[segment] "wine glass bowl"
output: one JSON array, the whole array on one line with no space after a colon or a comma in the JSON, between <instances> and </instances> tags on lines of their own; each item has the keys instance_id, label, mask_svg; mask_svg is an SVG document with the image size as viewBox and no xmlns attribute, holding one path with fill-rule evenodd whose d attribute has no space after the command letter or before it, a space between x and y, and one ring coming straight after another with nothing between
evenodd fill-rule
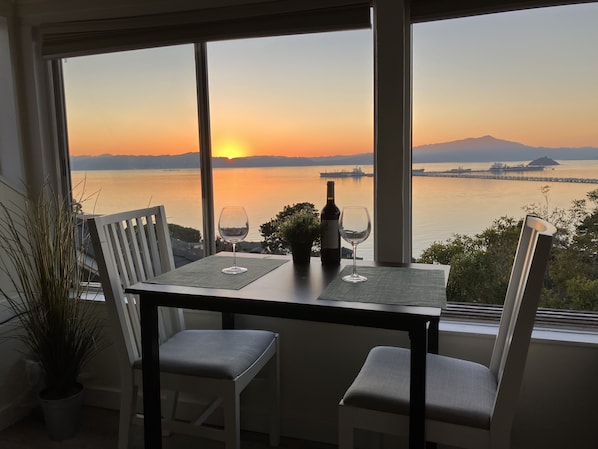
<instances>
[{"instance_id":1,"label":"wine glass bowl","mask_svg":"<svg viewBox=\"0 0 598 449\"><path fill-rule=\"evenodd\" d=\"M356 255L357 245L361 243L367 239L371 231L371 223L367 207L355 206L350 207L345 207L341 213L339 223L339 228L340 234L345 241L352 245L353 251L353 264L352 273L341 278L346 282L357 283L366 281L367 277L358 274L356 270Z\"/></svg>"},{"instance_id":2,"label":"wine glass bowl","mask_svg":"<svg viewBox=\"0 0 598 449\"><path fill-rule=\"evenodd\" d=\"M246 238L249 229L248 216L243 206L229 206L223 208L220 215L218 225L219 233L224 241L232 244L233 252L233 265L222 269L222 272L226 274L238 274L246 272L248 268L237 266L236 261L236 244L242 241Z\"/></svg>"}]
</instances>

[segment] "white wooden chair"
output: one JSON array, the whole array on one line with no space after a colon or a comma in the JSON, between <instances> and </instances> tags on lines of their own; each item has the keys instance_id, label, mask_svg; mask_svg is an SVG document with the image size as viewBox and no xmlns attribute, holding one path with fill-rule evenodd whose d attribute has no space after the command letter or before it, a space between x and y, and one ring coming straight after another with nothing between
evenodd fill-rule
<instances>
[{"instance_id":1,"label":"white wooden chair","mask_svg":"<svg viewBox=\"0 0 598 449\"><path fill-rule=\"evenodd\" d=\"M163 408L163 432L184 433L224 441L226 449L238 449L240 445L240 394L252 379L267 365L268 401L270 412L270 444L276 446L279 440L279 389L278 334L260 330L184 330L182 310L162 308L159 319L161 384L165 401ZM141 382L141 348L139 304L135 295L124 294L126 286L151 278L174 268L171 243L163 206L95 217L89 220L89 227L109 315L114 331L114 341L120 357L121 387L119 434L118 449L125 449L128 444L130 427L136 416L136 403ZM195 420L182 422L176 415L178 392L189 392L209 399L209 404L200 410ZM224 428L203 425L206 419L220 406L224 411Z\"/></svg>"},{"instance_id":2,"label":"white wooden chair","mask_svg":"<svg viewBox=\"0 0 598 449\"><path fill-rule=\"evenodd\" d=\"M524 221L507 291L498 333L489 367L472 362L428 353L426 384L426 441L458 447L503 449L510 447L511 426L521 384L537 307L555 229L552 225L536 217L528 216ZM339 449L352 449L354 445L354 429L365 429L375 432L407 436L408 428L410 355L408 349L391 347L375 347L370 352L361 370L341 401L339 408Z\"/></svg>"}]
</instances>

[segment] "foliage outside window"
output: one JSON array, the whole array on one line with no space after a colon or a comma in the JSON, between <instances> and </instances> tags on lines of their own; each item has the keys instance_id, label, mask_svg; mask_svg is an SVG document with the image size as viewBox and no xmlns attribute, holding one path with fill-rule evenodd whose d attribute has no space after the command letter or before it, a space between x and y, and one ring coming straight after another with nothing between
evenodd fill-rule
<instances>
[{"instance_id":1,"label":"foliage outside window","mask_svg":"<svg viewBox=\"0 0 598 449\"><path fill-rule=\"evenodd\" d=\"M264 239L262 245L265 252L273 254L289 254L290 250L290 245L280 232L282 224L297 214L304 214L315 217L317 219L319 215L313 203L306 202L290 205L286 205L272 220L260 225L260 233ZM319 253L319 238L314 243L314 251Z\"/></svg>"},{"instance_id":2,"label":"foliage outside window","mask_svg":"<svg viewBox=\"0 0 598 449\"><path fill-rule=\"evenodd\" d=\"M540 302L540 307L571 310L598 311L598 190L589 192L586 199L574 200L569 209L550 209L548 203L549 188L544 187L545 205L533 204L525 208L527 212L540 216L553 223L558 229ZM489 228L474 236L456 235L447 241L434 243L423 252L419 262L449 264L451 269L447 290L448 301L482 304L502 304L504 299L522 222L509 217L501 217L496 219Z\"/></svg>"}]
</instances>

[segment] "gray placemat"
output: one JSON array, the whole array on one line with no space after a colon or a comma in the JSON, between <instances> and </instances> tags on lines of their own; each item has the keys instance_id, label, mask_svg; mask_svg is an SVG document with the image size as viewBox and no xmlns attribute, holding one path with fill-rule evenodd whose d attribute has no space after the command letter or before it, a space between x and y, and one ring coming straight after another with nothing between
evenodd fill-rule
<instances>
[{"instance_id":1,"label":"gray placemat","mask_svg":"<svg viewBox=\"0 0 598 449\"><path fill-rule=\"evenodd\" d=\"M352 272L352 266L347 266L341 272L327 287L321 295L320 299L408 305L435 307L446 307L446 291L443 270L407 268L403 267L357 267L357 272L369 279L365 282L354 284L343 281L341 277Z\"/></svg>"},{"instance_id":2,"label":"gray placemat","mask_svg":"<svg viewBox=\"0 0 598 449\"><path fill-rule=\"evenodd\" d=\"M219 288L235 290L239 290L269 272L287 262L289 260L279 259L255 258L237 257L237 265L245 267L248 271L241 274L231 275L222 273L222 269L233 265L233 257L223 256L209 256L158 276L147 282L149 283L208 288Z\"/></svg>"}]
</instances>

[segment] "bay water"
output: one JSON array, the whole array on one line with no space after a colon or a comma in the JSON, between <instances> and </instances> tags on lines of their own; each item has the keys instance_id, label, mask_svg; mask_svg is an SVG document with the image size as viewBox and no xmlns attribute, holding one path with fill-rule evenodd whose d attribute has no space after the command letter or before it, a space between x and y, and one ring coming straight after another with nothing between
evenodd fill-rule
<instances>
[{"instance_id":1,"label":"bay water","mask_svg":"<svg viewBox=\"0 0 598 449\"><path fill-rule=\"evenodd\" d=\"M518 219L525 215L524 206L534 203L567 209L573 200L585 198L589 191L598 189L598 184L566 182L545 182L540 177L579 178L598 178L598 161L561 161L559 165L538 172L510 173L540 179L536 181L452 178L425 176L413 176L413 254L416 258L433 242L446 240L456 233L472 235L486 229L497 217L510 216ZM88 197L83 205L85 213L104 214L164 204L169 222L202 230L202 207L199 171L195 169L176 170L142 170L72 171L75 198ZM320 210L326 202L326 182L332 178L321 177L319 173L341 170L352 170L354 166L312 166L298 167L226 168L214 169L214 203L216 216L225 205L244 205L251 223L247 241L262 241L259 227L273 218L287 205L303 202L311 202ZM336 203L341 210L343 206L358 205L367 206L373 222L374 177L335 178ZM430 163L414 165L414 168L424 168L426 172L445 171L460 167L475 170L487 170L491 164L487 163ZM373 233L358 249L358 256L372 260L374 238ZM373 166L361 166L364 173L372 173ZM544 195L540 189L549 185L549 193Z\"/></svg>"}]
</instances>

